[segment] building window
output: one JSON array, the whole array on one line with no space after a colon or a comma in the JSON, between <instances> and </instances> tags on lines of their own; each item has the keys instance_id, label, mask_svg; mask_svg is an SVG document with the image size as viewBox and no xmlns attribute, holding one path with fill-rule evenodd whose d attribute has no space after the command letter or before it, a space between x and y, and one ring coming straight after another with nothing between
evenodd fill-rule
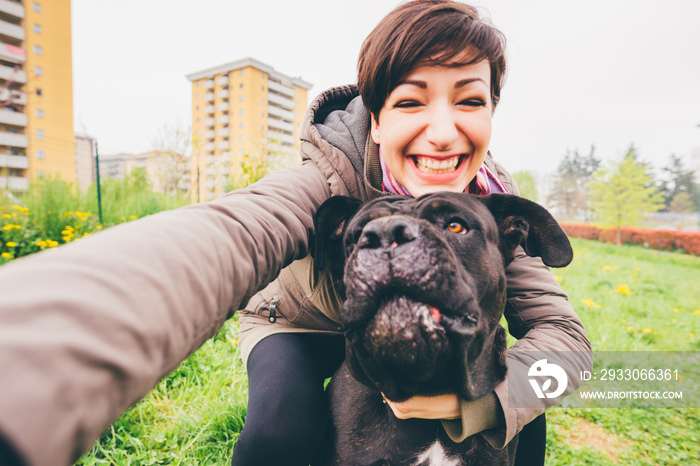
<instances>
[{"instance_id":1,"label":"building window","mask_svg":"<svg viewBox=\"0 0 700 466\"><path fill-rule=\"evenodd\" d=\"M241 76L244 75L244 71L242 68L239 72L239 73Z\"/></svg>"},{"instance_id":2,"label":"building window","mask_svg":"<svg viewBox=\"0 0 700 466\"><path fill-rule=\"evenodd\" d=\"M41 25L37 24L34 24L33 27L34 32L38 34L40 34L42 33L42 29Z\"/></svg>"},{"instance_id":3,"label":"building window","mask_svg":"<svg viewBox=\"0 0 700 466\"><path fill-rule=\"evenodd\" d=\"M239 87L242 89L244 86L244 85L242 82Z\"/></svg>"},{"instance_id":4,"label":"building window","mask_svg":"<svg viewBox=\"0 0 700 466\"><path fill-rule=\"evenodd\" d=\"M35 66L34 68L34 72L36 76L42 76L43 74L43 69L39 66Z\"/></svg>"},{"instance_id":5,"label":"building window","mask_svg":"<svg viewBox=\"0 0 700 466\"><path fill-rule=\"evenodd\" d=\"M38 130L37 129L36 134L37 139L44 139L44 131L42 130Z\"/></svg>"},{"instance_id":6,"label":"building window","mask_svg":"<svg viewBox=\"0 0 700 466\"><path fill-rule=\"evenodd\" d=\"M45 159L45 151L43 150L37 150L36 153L36 158L39 159Z\"/></svg>"},{"instance_id":7,"label":"building window","mask_svg":"<svg viewBox=\"0 0 700 466\"><path fill-rule=\"evenodd\" d=\"M198 106L200 105L196 106L196 110L199 111L200 110L200 106Z\"/></svg>"},{"instance_id":8,"label":"building window","mask_svg":"<svg viewBox=\"0 0 700 466\"><path fill-rule=\"evenodd\" d=\"M44 113L42 109L36 109L35 113L38 118L42 118L44 117Z\"/></svg>"},{"instance_id":9,"label":"building window","mask_svg":"<svg viewBox=\"0 0 700 466\"><path fill-rule=\"evenodd\" d=\"M244 128L244 124L242 121L239 125L240 128Z\"/></svg>"},{"instance_id":10,"label":"building window","mask_svg":"<svg viewBox=\"0 0 700 466\"><path fill-rule=\"evenodd\" d=\"M241 114L239 115L244 115L244 109L240 109L239 113Z\"/></svg>"},{"instance_id":11,"label":"building window","mask_svg":"<svg viewBox=\"0 0 700 466\"><path fill-rule=\"evenodd\" d=\"M240 137L240 141L243 142L244 141L244 137L242 134Z\"/></svg>"},{"instance_id":12,"label":"building window","mask_svg":"<svg viewBox=\"0 0 700 466\"><path fill-rule=\"evenodd\" d=\"M196 122L199 123L200 122L200 118L196 118Z\"/></svg>"},{"instance_id":13,"label":"building window","mask_svg":"<svg viewBox=\"0 0 700 466\"><path fill-rule=\"evenodd\" d=\"M38 2L34 2L33 5L33 10L40 13L41 11L41 6Z\"/></svg>"},{"instance_id":14,"label":"building window","mask_svg":"<svg viewBox=\"0 0 700 466\"><path fill-rule=\"evenodd\" d=\"M244 100L244 96L240 96L239 99L240 102L243 102Z\"/></svg>"},{"instance_id":15,"label":"building window","mask_svg":"<svg viewBox=\"0 0 700 466\"><path fill-rule=\"evenodd\" d=\"M33 49L34 53L38 55L42 55L43 53L42 47L38 45L34 45Z\"/></svg>"},{"instance_id":16,"label":"building window","mask_svg":"<svg viewBox=\"0 0 700 466\"><path fill-rule=\"evenodd\" d=\"M37 88L36 90L36 94L39 96L42 96L43 94L43 92L41 88Z\"/></svg>"}]
</instances>

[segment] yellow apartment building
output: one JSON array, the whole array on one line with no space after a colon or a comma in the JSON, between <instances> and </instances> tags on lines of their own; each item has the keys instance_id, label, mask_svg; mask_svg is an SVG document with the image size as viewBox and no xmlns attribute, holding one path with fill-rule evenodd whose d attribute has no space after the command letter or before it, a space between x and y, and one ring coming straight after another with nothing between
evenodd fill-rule
<instances>
[{"instance_id":1,"label":"yellow apartment building","mask_svg":"<svg viewBox=\"0 0 700 466\"><path fill-rule=\"evenodd\" d=\"M210 200L225 192L229 179L241 174L241 164L246 154L253 160L267 161L270 156L284 156L293 157L300 149L299 135L307 104L307 92L312 85L298 77L291 77L277 71L271 66L251 58L236 61L187 75L187 79L192 82L193 165L192 170L193 200Z\"/></svg>"},{"instance_id":2,"label":"yellow apartment building","mask_svg":"<svg viewBox=\"0 0 700 466\"><path fill-rule=\"evenodd\" d=\"M13 191L25 191L28 187L28 179L37 176L56 174L68 181L75 182L77 177L76 148L73 126L72 56L71 47L71 0L0 0L0 188L7 188Z\"/></svg>"}]
</instances>

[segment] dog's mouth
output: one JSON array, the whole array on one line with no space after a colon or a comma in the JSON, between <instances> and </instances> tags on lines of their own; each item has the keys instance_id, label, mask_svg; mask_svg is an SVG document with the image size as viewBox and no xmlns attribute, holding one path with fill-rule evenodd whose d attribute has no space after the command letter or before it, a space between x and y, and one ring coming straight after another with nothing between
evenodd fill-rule
<instances>
[{"instance_id":1,"label":"dog's mouth","mask_svg":"<svg viewBox=\"0 0 700 466\"><path fill-rule=\"evenodd\" d=\"M454 317L441 311L437 307L400 295L384 300L375 315L367 323L360 341L362 348L379 366L398 371L416 382L430 379L446 365L456 348L450 348L450 333L458 333L463 336L475 335L477 319L470 316Z\"/></svg>"}]
</instances>

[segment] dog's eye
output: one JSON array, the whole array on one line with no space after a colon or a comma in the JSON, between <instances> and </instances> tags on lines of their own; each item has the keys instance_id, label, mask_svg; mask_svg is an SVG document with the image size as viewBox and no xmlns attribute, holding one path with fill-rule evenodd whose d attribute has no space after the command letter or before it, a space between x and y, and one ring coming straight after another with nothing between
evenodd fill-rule
<instances>
[{"instance_id":1,"label":"dog's eye","mask_svg":"<svg viewBox=\"0 0 700 466\"><path fill-rule=\"evenodd\" d=\"M447 224L447 229L452 232L458 234L465 234L467 233L467 229L460 223L456 221L451 222Z\"/></svg>"}]
</instances>

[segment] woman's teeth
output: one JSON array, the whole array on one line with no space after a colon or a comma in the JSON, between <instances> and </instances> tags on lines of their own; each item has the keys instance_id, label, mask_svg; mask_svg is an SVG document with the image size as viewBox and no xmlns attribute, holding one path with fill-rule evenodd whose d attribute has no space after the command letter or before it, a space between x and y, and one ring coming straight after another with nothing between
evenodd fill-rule
<instances>
[{"instance_id":1,"label":"woman's teeth","mask_svg":"<svg viewBox=\"0 0 700 466\"><path fill-rule=\"evenodd\" d=\"M456 156L449 159L438 160L428 157L417 156L415 159L416 166L421 172L433 174L437 174L446 173L454 171L459 162L459 156Z\"/></svg>"}]
</instances>

